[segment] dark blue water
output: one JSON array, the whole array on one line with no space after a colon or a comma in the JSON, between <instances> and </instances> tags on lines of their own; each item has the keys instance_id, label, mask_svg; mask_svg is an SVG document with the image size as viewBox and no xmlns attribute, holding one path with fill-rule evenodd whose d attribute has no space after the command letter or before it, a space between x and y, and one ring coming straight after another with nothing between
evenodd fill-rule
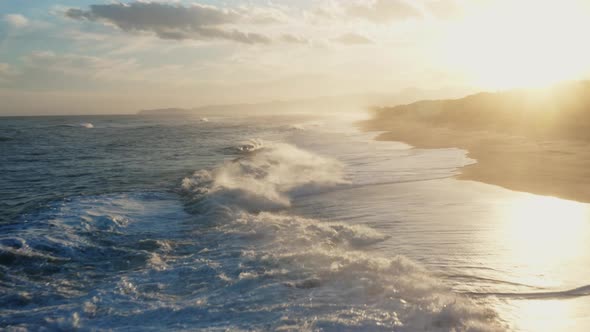
<instances>
[{"instance_id":1,"label":"dark blue water","mask_svg":"<svg viewBox=\"0 0 590 332\"><path fill-rule=\"evenodd\" d=\"M115 116L100 117L84 117L1 118L0 124L0 181L1 224L13 222L17 216L27 211L36 209L57 199L81 195L96 195L104 193L144 190L171 190L177 187L179 179L195 170L213 165L227 156L228 142L238 142L252 132L274 131L271 126L261 130L263 126L252 123L246 128L234 129L240 127L240 122L219 124L200 122L199 118L177 118L172 120L160 117ZM92 123L94 128L84 128L85 123Z\"/></svg>"},{"instance_id":2,"label":"dark blue water","mask_svg":"<svg viewBox=\"0 0 590 332\"><path fill-rule=\"evenodd\" d=\"M373 134L360 133L351 127L352 118L340 121L314 116L247 117L238 115L205 120L198 117L117 116L0 118L0 329L47 330L326 330L331 331L354 330L410 331L421 330L501 330L518 326L523 316L500 314L502 308L514 306L513 299L532 292L567 297L585 295L585 287L565 294L526 280L539 271L525 264L516 266L489 226L499 205L522 195L479 184L449 179L471 161L458 149L418 150L399 143L372 141ZM516 294L508 300L495 300L494 294ZM486 242L484 250L474 239Z\"/></svg>"}]
</instances>

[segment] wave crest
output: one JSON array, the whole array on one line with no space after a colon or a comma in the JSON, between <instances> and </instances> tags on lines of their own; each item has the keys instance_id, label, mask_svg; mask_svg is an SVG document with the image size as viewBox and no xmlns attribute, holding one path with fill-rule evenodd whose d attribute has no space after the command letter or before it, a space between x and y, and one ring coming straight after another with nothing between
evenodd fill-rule
<instances>
[{"instance_id":1,"label":"wave crest","mask_svg":"<svg viewBox=\"0 0 590 332\"><path fill-rule=\"evenodd\" d=\"M454 330L499 331L504 329L493 310L476 305L468 298L452 293L431 273L420 265L403 256L381 257L370 254L365 248L385 240L387 236L369 227L335 222L324 222L319 220L269 212L255 214L241 213L233 220L216 228L230 242L247 241L251 248L242 252L238 277L236 283L277 279L286 287L307 292L311 302L317 291L318 300L333 303L340 301L347 304L344 309L316 315L317 320L310 324L316 328L327 327L334 330L355 328L362 329L372 329L373 325L389 327L381 330L388 330L395 326L407 330L428 330L445 331Z\"/></svg>"},{"instance_id":2,"label":"wave crest","mask_svg":"<svg viewBox=\"0 0 590 332\"><path fill-rule=\"evenodd\" d=\"M194 200L201 202L206 198L219 204L235 206L247 211L262 211L289 207L291 203L290 196L296 193L308 193L322 188L348 183L345 179L342 165L335 160L321 157L288 144L280 143L265 145L260 141L253 140L240 151L250 152L239 158L225 163L218 167L211 170L201 170L182 180L182 190Z\"/></svg>"},{"instance_id":3,"label":"wave crest","mask_svg":"<svg viewBox=\"0 0 590 332\"><path fill-rule=\"evenodd\" d=\"M299 306L314 311L314 321L290 321L276 329L300 329L305 326L315 329L339 330L348 329L390 330L395 327L405 330L435 330L440 331L461 330L493 331L504 330L494 311L475 305L469 298L453 293L431 273L421 266L402 256L380 257L369 249L389 237L368 226L326 221L290 215L286 209L298 195L317 191L347 183L342 165L336 160L321 157L293 146L282 144L264 144L236 159L209 170L201 170L182 180L182 190L193 208L207 221L213 220L214 234L231 248L240 248L231 254L239 257L238 264L218 276L234 289L256 284L260 288L281 286L280 291L308 292L301 296L296 296L289 306ZM333 304L328 311L317 312L305 302L315 300L317 291L317 301ZM341 302L347 304L340 307L334 304Z\"/></svg>"}]
</instances>

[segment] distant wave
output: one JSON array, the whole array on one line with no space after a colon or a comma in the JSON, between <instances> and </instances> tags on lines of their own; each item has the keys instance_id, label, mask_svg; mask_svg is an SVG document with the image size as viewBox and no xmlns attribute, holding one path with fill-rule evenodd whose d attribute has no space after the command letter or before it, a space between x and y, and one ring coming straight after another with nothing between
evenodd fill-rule
<instances>
[{"instance_id":1,"label":"distant wave","mask_svg":"<svg viewBox=\"0 0 590 332\"><path fill-rule=\"evenodd\" d=\"M471 281L475 280L487 282L495 284L502 284L514 286L520 286L529 288L533 289L542 290L542 287L535 286L522 283L510 281L491 278L482 277L478 276L463 274L440 274L441 277L456 279L470 280Z\"/></svg>"},{"instance_id":2,"label":"distant wave","mask_svg":"<svg viewBox=\"0 0 590 332\"><path fill-rule=\"evenodd\" d=\"M321 127L322 123L319 121L308 121L310 122L301 123L297 123L285 126L285 128L289 129L290 130L301 131L305 131L310 128L314 128Z\"/></svg>"},{"instance_id":3,"label":"distant wave","mask_svg":"<svg viewBox=\"0 0 590 332\"><path fill-rule=\"evenodd\" d=\"M301 124L295 124L293 125L292 125L288 128L295 130L302 130L302 131L306 130L305 126Z\"/></svg>"},{"instance_id":4,"label":"distant wave","mask_svg":"<svg viewBox=\"0 0 590 332\"><path fill-rule=\"evenodd\" d=\"M61 124L53 126L54 127L62 127L79 128L85 128L90 129L94 128L94 125L92 123L88 122L82 122L84 123L74 124Z\"/></svg>"},{"instance_id":5,"label":"distant wave","mask_svg":"<svg viewBox=\"0 0 590 332\"><path fill-rule=\"evenodd\" d=\"M235 145L223 148L220 152L231 155L243 155L251 153L264 148L264 141L257 139L250 139L241 142Z\"/></svg>"},{"instance_id":6,"label":"distant wave","mask_svg":"<svg viewBox=\"0 0 590 332\"><path fill-rule=\"evenodd\" d=\"M470 296L483 297L490 297L488 296L501 297L515 298L526 299L543 299L564 298L579 297L590 296L590 285L583 286L567 290L559 291L533 292L466 292L462 293Z\"/></svg>"},{"instance_id":7,"label":"distant wave","mask_svg":"<svg viewBox=\"0 0 590 332\"><path fill-rule=\"evenodd\" d=\"M251 139L247 141L242 142L233 148L239 152L253 152L263 148L264 147L264 143L262 140L258 139Z\"/></svg>"}]
</instances>

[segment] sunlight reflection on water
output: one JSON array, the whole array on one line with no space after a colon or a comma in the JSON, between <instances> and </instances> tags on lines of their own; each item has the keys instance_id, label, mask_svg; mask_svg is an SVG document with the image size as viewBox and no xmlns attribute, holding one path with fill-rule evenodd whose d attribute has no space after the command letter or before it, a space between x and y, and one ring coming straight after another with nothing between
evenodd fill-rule
<instances>
[{"instance_id":1,"label":"sunlight reflection on water","mask_svg":"<svg viewBox=\"0 0 590 332\"><path fill-rule=\"evenodd\" d=\"M508 260L519 266L527 265L538 273L546 269L553 269L557 267L567 269L576 267L567 265L567 263L587 255L587 245L590 240L590 207L586 204L545 196L528 195L515 198L499 208L499 243L503 243L508 246ZM552 286L560 286L559 283Z\"/></svg>"},{"instance_id":2,"label":"sunlight reflection on water","mask_svg":"<svg viewBox=\"0 0 590 332\"><path fill-rule=\"evenodd\" d=\"M590 241L590 205L582 203L544 196L527 195L517 197L498 208L499 218L498 243L503 243L506 247L506 261L511 263L517 270L529 270L520 276L527 275L529 279L521 282L545 288L549 294L544 298L511 301L511 310L515 320L516 328L528 331L580 330L580 325L588 325L585 309L589 301L587 297L573 298L566 291L574 288L589 285L589 281L584 279L584 262L590 262L588 258L588 245Z\"/></svg>"}]
</instances>

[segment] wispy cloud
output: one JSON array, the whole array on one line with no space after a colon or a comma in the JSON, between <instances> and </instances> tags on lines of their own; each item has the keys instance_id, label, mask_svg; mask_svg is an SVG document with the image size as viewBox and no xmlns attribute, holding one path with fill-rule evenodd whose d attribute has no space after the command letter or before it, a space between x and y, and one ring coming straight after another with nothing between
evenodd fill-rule
<instances>
[{"instance_id":1,"label":"wispy cloud","mask_svg":"<svg viewBox=\"0 0 590 332\"><path fill-rule=\"evenodd\" d=\"M120 3L91 5L88 10L78 9L73 8L66 11L65 15L72 19L107 23L127 32L150 32L163 39L182 40L186 39L201 40L226 40L249 44L266 44L272 42L268 36L255 32L240 31L236 26L240 24L268 24L276 22L277 18L268 12L259 12L244 10L224 9L206 5L196 4L188 6L169 3L143 2L134 2L127 4Z\"/></svg>"},{"instance_id":2,"label":"wispy cloud","mask_svg":"<svg viewBox=\"0 0 590 332\"><path fill-rule=\"evenodd\" d=\"M333 39L337 42L348 45L362 45L371 44L374 42L373 41L366 37L362 35L354 33L347 33L335 39Z\"/></svg>"},{"instance_id":3,"label":"wispy cloud","mask_svg":"<svg viewBox=\"0 0 590 332\"><path fill-rule=\"evenodd\" d=\"M428 0L423 3L423 7L425 11L429 16L441 19L448 19L457 18L464 14L463 9L458 0Z\"/></svg>"},{"instance_id":4,"label":"wispy cloud","mask_svg":"<svg viewBox=\"0 0 590 332\"><path fill-rule=\"evenodd\" d=\"M125 78L130 73L135 71L138 67L136 63L133 59L118 59L72 54L59 54L49 51L38 51L22 58L30 71L32 69L59 73L63 74L80 76L88 78L117 79Z\"/></svg>"},{"instance_id":5,"label":"wispy cloud","mask_svg":"<svg viewBox=\"0 0 590 332\"><path fill-rule=\"evenodd\" d=\"M402 0L374 0L370 1L362 1L349 6L346 9L346 14L351 17L359 18L378 23L386 23L395 20L414 18L420 18L423 14L419 9L409 2Z\"/></svg>"},{"instance_id":6,"label":"wispy cloud","mask_svg":"<svg viewBox=\"0 0 590 332\"><path fill-rule=\"evenodd\" d=\"M13 67L6 63L0 63L0 83L5 82L7 82L16 76L17 74L16 70Z\"/></svg>"},{"instance_id":7,"label":"wispy cloud","mask_svg":"<svg viewBox=\"0 0 590 332\"><path fill-rule=\"evenodd\" d=\"M428 17L441 18L446 18L451 17L460 12L460 7L457 3L457 0L356 0L352 1L329 1L317 6L310 11L310 15L314 17L316 21L328 20L345 21L356 20L374 24L381 25L410 20L420 20Z\"/></svg>"},{"instance_id":8,"label":"wispy cloud","mask_svg":"<svg viewBox=\"0 0 590 332\"><path fill-rule=\"evenodd\" d=\"M3 16L3 21L7 24L13 28L23 28L28 26L29 24L29 20L24 16L20 14L7 14Z\"/></svg>"},{"instance_id":9,"label":"wispy cloud","mask_svg":"<svg viewBox=\"0 0 590 332\"><path fill-rule=\"evenodd\" d=\"M286 33L281 36L281 41L285 42L285 43L304 44L308 43L308 40L304 38L290 34Z\"/></svg>"}]
</instances>

